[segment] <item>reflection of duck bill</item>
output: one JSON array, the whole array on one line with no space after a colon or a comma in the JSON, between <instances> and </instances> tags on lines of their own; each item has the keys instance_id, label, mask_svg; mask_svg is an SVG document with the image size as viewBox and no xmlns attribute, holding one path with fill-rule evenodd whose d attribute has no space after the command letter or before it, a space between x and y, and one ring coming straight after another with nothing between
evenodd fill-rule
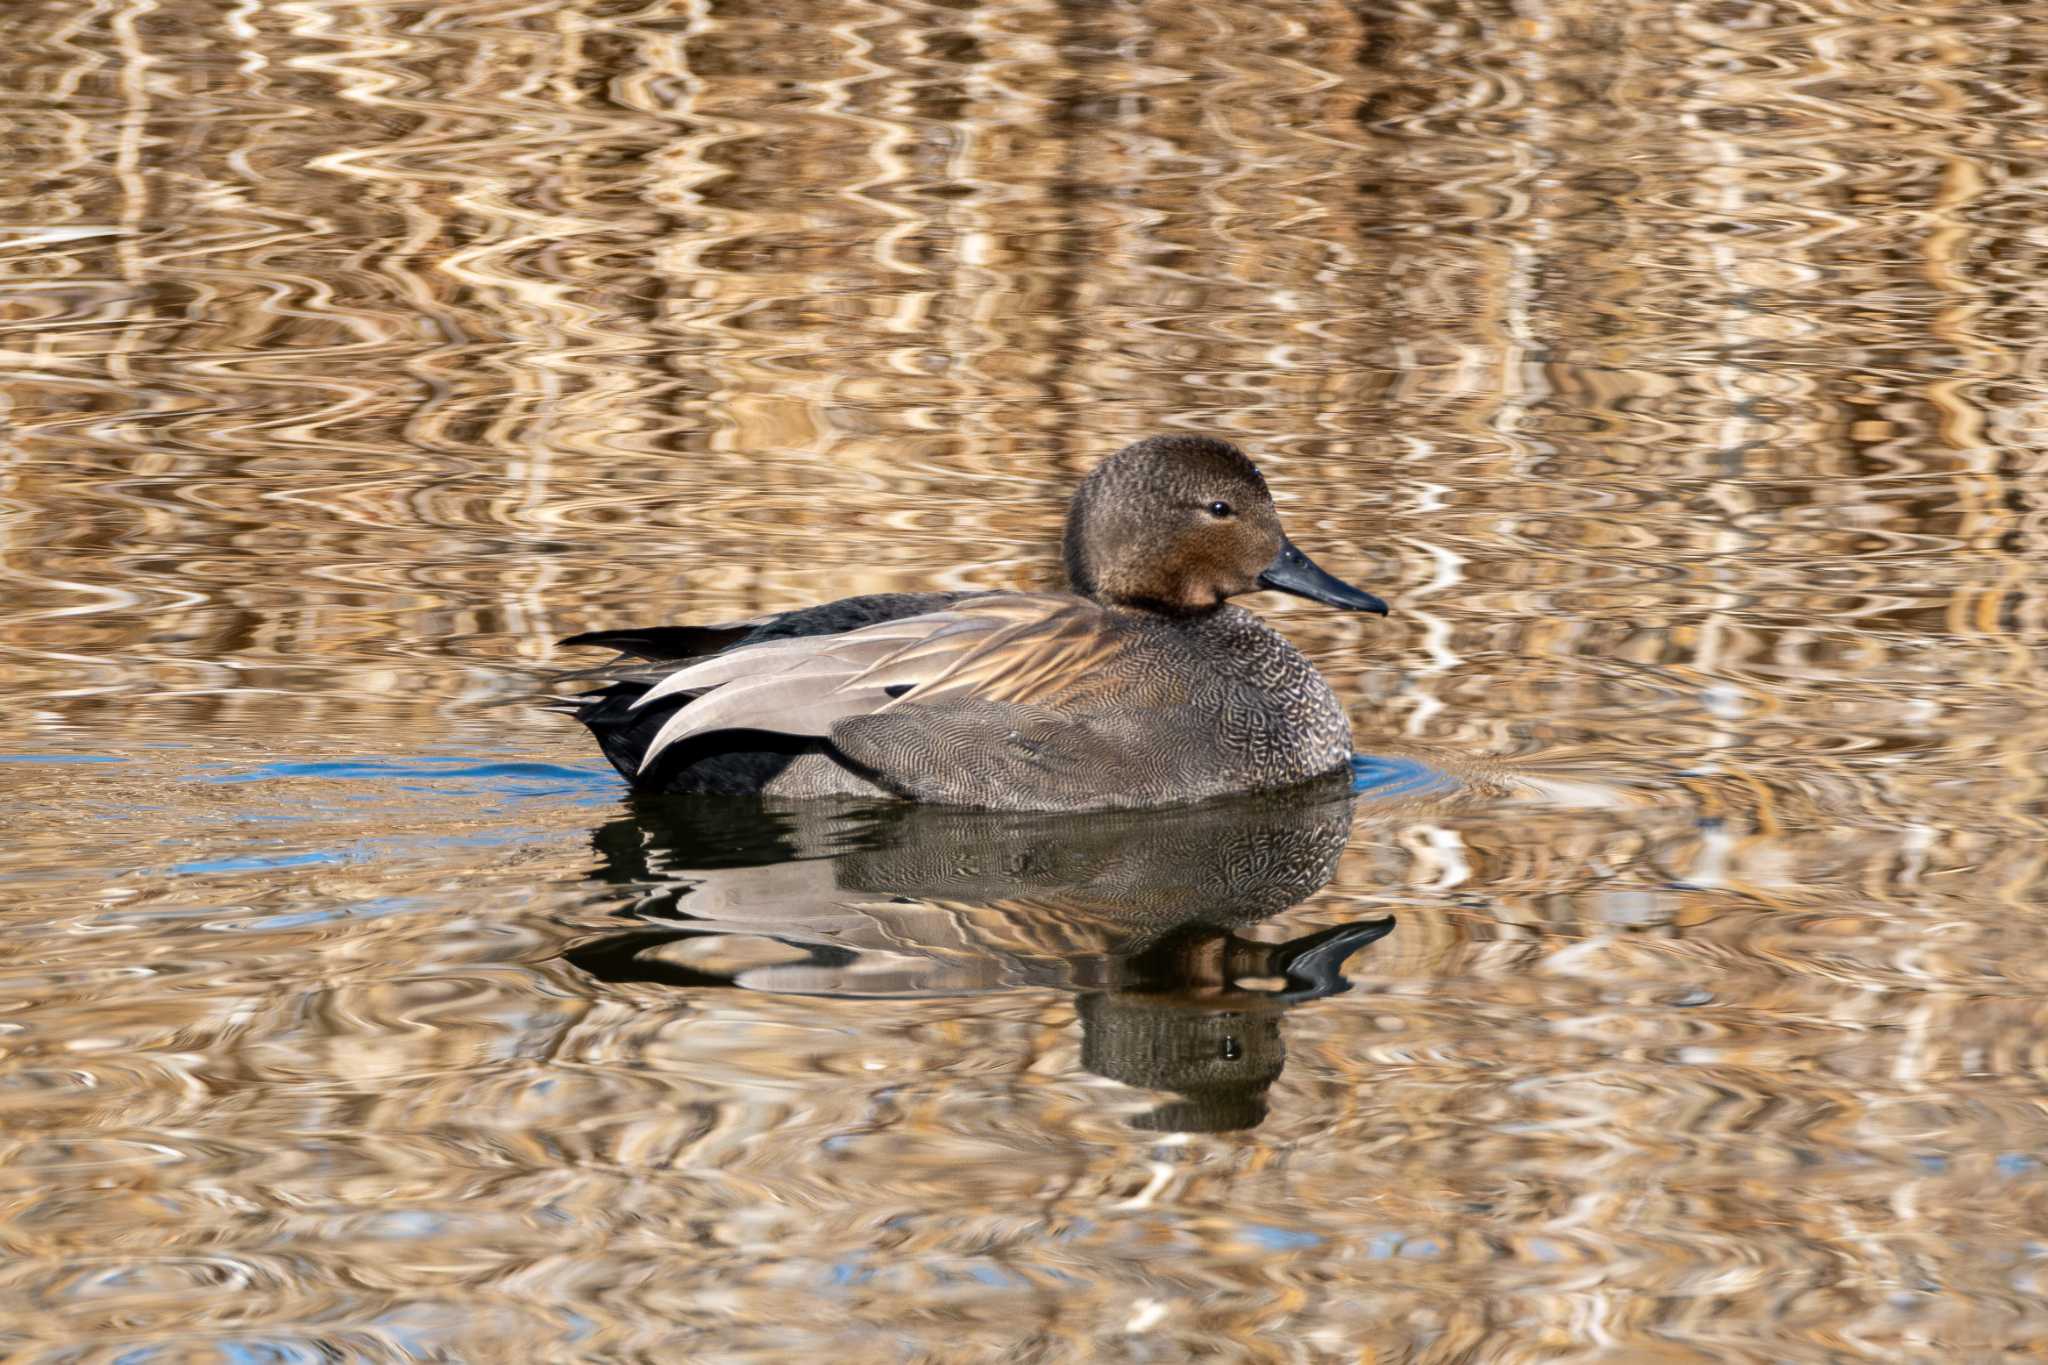
<instances>
[{"instance_id":1,"label":"reflection of duck bill","mask_svg":"<svg viewBox=\"0 0 2048 1365\"><path fill-rule=\"evenodd\" d=\"M1266 1113L1264 1095L1285 1067L1285 1045L1279 1021L1288 1008L1349 989L1341 969L1351 955L1392 932L1396 920L1389 918L1336 926L1275 946L1211 938L1136 960L1122 990L1083 996L1077 1006L1083 1029L1082 1065L1089 1071L1136 1087L1175 1092L1181 1097L1131 1120L1137 1128L1160 1131L1225 1131L1256 1126ZM1221 949L1222 986L1189 990L1192 951ZM1247 975L1284 981L1281 990L1247 990L1236 983Z\"/></svg>"},{"instance_id":2,"label":"reflection of duck bill","mask_svg":"<svg viewBox=\"0 0 2048 1365\"><path fill-rule=\"evenodd\" d=\"M1285 979L1287 987L1273 997L1287 1004L1296 1004L1344 992L1350 985L1341 972L1342 965L1355 953L1393 932L1396 921L1390 916L1381 919L1336 926L1275 947L1270 958L1272 974Z\"/></svg>"},{"instance_id":3,"label":"reflection of duck bill","mask_svg":"<svg viewBox=\"0 0 2048 1365\"><path fill-rule=\"evenodd\" d=\"M1341 967L1355 953L1393 932L1395 919L1385 918L1335 926L1280 944L1261 943L1197 925L1120 961L1109 981L1113 993L1143 997L1161 1004L1171 1001L1186 1007L1210 1006L1239 1009L1279 1009L1340 993L1349 988ZM1280 989L1249 989L1241 983L1249 980L1270 981L1281 981Z\"/></svg>"}]
</instances>

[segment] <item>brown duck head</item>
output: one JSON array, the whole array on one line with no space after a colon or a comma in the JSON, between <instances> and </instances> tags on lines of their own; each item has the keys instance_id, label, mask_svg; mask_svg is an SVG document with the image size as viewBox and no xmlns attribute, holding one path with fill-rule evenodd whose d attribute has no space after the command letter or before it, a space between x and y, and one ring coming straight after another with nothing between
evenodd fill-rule
<instances>
[{"instance_id":1,"label":"brown duck head","mask_svg":"<svg viewBox=\"0 0 2048 1365\"><path fill-rule=\"evenodd\" d=\"M1073 590L1102 603L1183 616L1210 613L1233 596L1266 589L1292 593L1340 608L1387 614L1386 602L1323 571L1287 538L1261 473L1241 451L1227 442L1208 437L1171 435L1146 438L1124 448L1097 467L1077 490L1068 517L1063 551Z\"/></svg>"}]
</instances>

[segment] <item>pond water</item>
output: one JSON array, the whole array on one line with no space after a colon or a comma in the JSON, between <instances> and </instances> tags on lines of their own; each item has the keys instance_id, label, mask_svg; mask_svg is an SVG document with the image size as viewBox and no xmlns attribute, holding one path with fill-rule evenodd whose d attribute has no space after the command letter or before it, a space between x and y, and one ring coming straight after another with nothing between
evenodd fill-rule
<instances>
[{"instance_id":1,"label":"pond water","mask_svg":"<svg viewBox=\"0 0 2048 1365\"><path fill-rule=\"evenodd\" d=\"M0 814L0 1354L19 1361L560 1360L1997 1361L2048 1353L2048 921L2042 916L2048 507L2048 13L1994 0L1420 0L1352 5L932 0L16 0L0 9L9 135L0 151ZM1261 460L1299 544L1395 606L1387 621L1255 598L1347 701L1360 757L1348 782L1280 799L1081 821L876 808L633 803L576 725L528 704L575 631L746 615L858 592L1054 584L1064 497L1102 454L1167 429L1230 435Z\"/></svg>"}]
</instances>

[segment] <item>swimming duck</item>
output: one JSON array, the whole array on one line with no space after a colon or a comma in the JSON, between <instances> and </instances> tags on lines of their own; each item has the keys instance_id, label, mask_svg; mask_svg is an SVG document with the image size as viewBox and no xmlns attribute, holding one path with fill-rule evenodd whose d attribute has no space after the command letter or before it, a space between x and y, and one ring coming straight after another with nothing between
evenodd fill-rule
<instances>
[{"instance_id":1,"label":"swimming duck","mask_svg":"<svg viewBox=\"0 0 2048 1365\"><path fill-rule=\"evenodd\" d=\"M638 790L804 797L854 795L1015 810L1083 810L1156 806L1291 786L1343 768L1352 754L1347 715L1328 685L1292 644L1230 598L1267 588L1350 610L1387 614L1385 602L1324 572L1286 537L1261 472L1239 448L1214 438L1174 435L1142 439L1104 460L1076 490L1063 539L1070 593L973 592L876 594L716 625L592 632L561 642L618 649L614 663L573 675L605 685L559 702L591 730L611 764Z\"/></svg>"}]
</instances>

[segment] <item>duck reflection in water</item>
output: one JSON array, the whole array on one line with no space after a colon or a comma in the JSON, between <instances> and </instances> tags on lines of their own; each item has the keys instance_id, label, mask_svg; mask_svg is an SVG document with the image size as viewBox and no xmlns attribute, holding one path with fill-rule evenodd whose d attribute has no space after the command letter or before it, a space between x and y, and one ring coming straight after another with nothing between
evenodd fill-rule
<instances>
[{"instance_id":1,"label":"duck reflection in water","mask_svg":"<svg viewBox=\"0 0 2048 1365\"><path fill-rule=\"evenodd\" d=\"M1341 967L1352 954L1392 932L1391 917L1344 924L1271 944L1239 933L1308 898L1331 879L1350 834L1353 800L1346 782L1177 810L1065 816L893 804L747 804L727 798L637 797L630 816L596 830L600 878L642 891L623 914L641 925L584 943L565 954L573 966L602 981L873 999L912 999L1043 987L1076 991L1086 1069L1128 1084L1179 1096L1133 1122L1144 1130L1219 1131L1257 1126L1285 1059L1281 1022L1287 1010L1348 989Z\"/></svg>"}]
</instances>

